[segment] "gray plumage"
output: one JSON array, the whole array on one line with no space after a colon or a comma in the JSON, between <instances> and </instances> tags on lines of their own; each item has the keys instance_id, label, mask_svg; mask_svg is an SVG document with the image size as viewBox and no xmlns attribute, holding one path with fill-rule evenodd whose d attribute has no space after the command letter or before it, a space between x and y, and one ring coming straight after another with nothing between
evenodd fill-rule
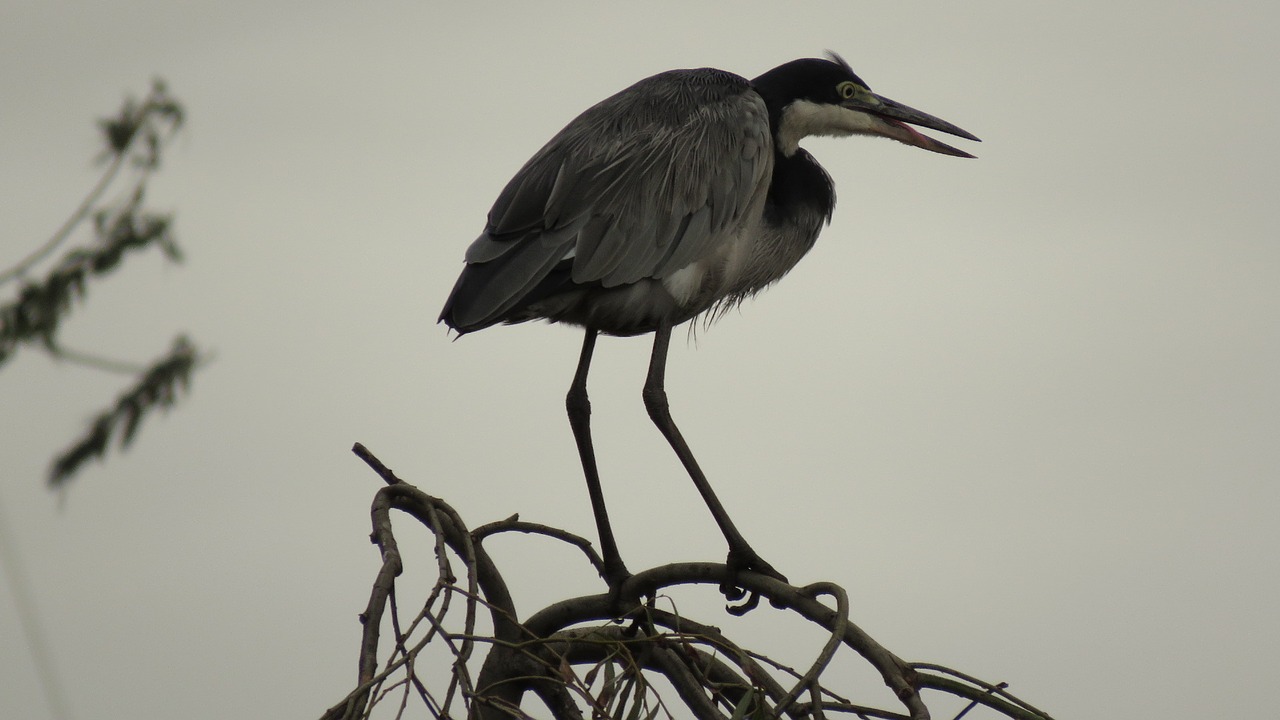
<instances>
[{"instance_id":1,"label":"gray plumage","mask_svg":"<svg viewBox=\"0 0 1280 720\"><path fill-rule=\"evenodd\" d=\"M468 272L460 280L445 311L453 326L466 332L504 321L544 318L593 327L610 334L628 335L652 330L660 321L678 324L726 299L739 300L783 276L811 247L826 213L814 213L802 243L787 245L778 233L761 232L761 218L775 159L767 109L746 78L714 69L672 71L648 78L586 110L528 161L502 191L490 212L487 227L467 251ZM567 262L569 286L543 298L528 298L556 267Z\"/></svg>"},{"instance_id":2,"label":"gray plumage","mask_svg":"<svg viewBox=\"0 0 1280 720\"><path fill-rule=\"evenodd\" d=\"M628 577L609 524L591 439L586 381L597 335L655 334L643 395L647 410L684 465L729 544L728 566L734 571L755 571L786 580L750 547L719 502L670 415L664 387L666 357L673 327L698 315L727 308L783 277L811 248L835 206L830 176L798 143L809 135L879 135L945 155L972 156L916 132L907 122L977 140L954 125L872 93L843 60L833 55L830 60L804 59L786 63L752 80L715 69L677 70L650 77L597 104L572 121L518 171L493 204L484 232L467 249L465 266L439 318L460 333L536 319L581 325L586 331L577 369L566 402L601 541L603 574L617 600Z\"/></svg>"}]
</instances>

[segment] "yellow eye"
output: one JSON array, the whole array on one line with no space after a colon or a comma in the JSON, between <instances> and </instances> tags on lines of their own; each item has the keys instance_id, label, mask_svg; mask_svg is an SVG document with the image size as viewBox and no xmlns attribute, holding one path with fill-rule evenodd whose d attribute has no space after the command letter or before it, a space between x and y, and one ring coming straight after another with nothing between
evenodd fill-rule
<instances>
[{"instance_id":1,"label":"yellow eye","mask_svg":"<svg viewBox=\"0 0 1280 720\"><path fill-rule=\"evenodd\" d=\"M837 91L841 98L846 99L853 98L858 92L859 88L853 81L843 81L837 85Z\"/></svg>"}]
</instances>

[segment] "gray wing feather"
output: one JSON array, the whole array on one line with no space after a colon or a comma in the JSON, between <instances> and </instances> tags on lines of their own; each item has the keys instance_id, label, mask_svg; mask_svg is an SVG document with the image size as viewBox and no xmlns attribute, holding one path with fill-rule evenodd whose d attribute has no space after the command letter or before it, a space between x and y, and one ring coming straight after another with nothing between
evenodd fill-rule
<instances>
[{"instance_id":1,"label":"gray wing feather","mask_svg":"<svg viewBox=\"0 0 1280 720\"><path fill-rule=\"evenodd\" d=\"M467 249L467 264L493 263L494 271L506 277L486 278L485 307L469 314L504 313L561 260L573 257L572 281L616 286L647 278L662 278L707 254L735 232L771 164L767 109L744 78L721 71L704 69L667 72L644 80L582 113L532 158L505 187L490 212L487 230Z\"/></svg>"}]
</instances>

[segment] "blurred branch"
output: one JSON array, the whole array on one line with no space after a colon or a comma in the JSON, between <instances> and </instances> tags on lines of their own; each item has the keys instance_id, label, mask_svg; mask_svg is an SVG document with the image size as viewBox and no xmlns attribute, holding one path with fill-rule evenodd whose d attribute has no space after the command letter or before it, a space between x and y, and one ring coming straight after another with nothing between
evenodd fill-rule
<instances>
[{"instance_id":1,"label":"blurred branch","mask_svg":"<svg viewBox=\"0 0 1280 720\"><path fill-rule=\"evenodd\" d=\"M60 343L50 348L50 353L55 359L68 361L80 365L118 374L140 375L147 370L147 366L132 362L99 356L95 354L69 349Z\"/></svg>"},{"instance_id":2,"label":"blurred branch","mask_svg":"<svg viewBox=\"0 0 1280 720\"><path fill-rule=\"evenodd\" d=\"M152 91L141 102L127 98L117 117L101 119L98 123L106 146L100 160L108 160L108 165L103 174L78 206L48 240L27 256L9 268L0 272L0 284L22 277L70 237L73 230L90 215L95 205L115 178L126 159L132 156L136 165L148 172L158 168L164 138L176 132L183 123L185 114L181 105L169 95L165 83L158 79L153 81Z\"/></svg>"},{"instance_id":3,"label":"blurred branch","mask_svg":"<svg viewBox=\"0 0 1280 720\"><path fill-rule=\"evenodd\" d=\"M170 232L171 218L140 211L146 179L159 165L162 142L182 125L184 113L180 105L169 96L164 83L156 79L149 94L142 101L126 100L118 116L98 121L106 148L99 160L107 162L106 169L79 204L49 238L8 268L0 269L0 286L16 280L24 281L12 301L0 305L0 365L10 358L19 344L39 342L53 357L108 371L133 373L146 370L138 384L119 399L114 409L99 415L88 435L55 461L48 481L60 486L88 459L102 456L119 425L122 446L131 442L144 415L152 408L172 406L179 385L187 388L197 355L186 337L179 337L169 355L148 368L58 347L56 335L62 318L84 294L88 279L114 270L127 252L155 244L173 261L181 258ZM38 618L37 605L31 601L20 558L10 537L0 543L0 563L12 589L34 669L54 718L71 717ZM67 252L39 283L26 279L89 218L93 217L94 237L87 247ZM114 206L97 207L129 157L142 172L127 200ZM0 521L0 534L8 533Z\"/></svg>"},{"instance_id":4,"label":"blurred branch","mask_svg":"<svg viewBox=\"0 0 1280 720\"><path fill-rule=\"evenodd\" d=\"M173 261L180 261L181 255L171 233L172 219L168 216L142 212L140 208L144 195L144 188L141 184L136 187L129 200L118 208L100 210L93 215L96 241L91 247L71 250L51 269L42 283L24 283L16 300L0 307L0 364L22 343L41 342L48 351L56 350L56 336L62 320L77 300L83 299L89 278L106 274L117 268L126 253L156 245Z\"/></svg>"},{"instance_id":5,"label":"blurred branch","mask_svg":"<svg viewBox=\"0 0 1280 720\"><path fill-rule=\"evenodd\" d=\"M734 573L720 563L674 563L636 573L619 594L624 598L649 598L618 610L618 598L607 593L563 599L521 619L499 571L483 548L483 540L499 532L530 532L583 549L584 541L572 533L512 518L469 531L452 508L400 479L359 443L353 450L388 483L374 496L372 541L379 546L383 560L365 613L356 689L323 715L326 720L369 718L378 704L391 703L399 717L415 696L432 717L495 720L549 716L558 720L646 720L693 717L699 720L734 720L776 718L825 718L828 712L891 720L927 720L930 716L919 691L943 691L1017 720L1052 720L1047 715L996 686L934 664L906 664L852 623L845 591L831 582L797 588L756 573ZM731 639L714 626L655 606L671 587L702 584L714 590L730 580L770 601L773 606L827 630L828 640L800 673ZM412 516L436 539L436 580L421 610L407 628L401 625L395 590L396 579L405 571L389 516L394 509ZM906 712L857 704L825 687L827 668L841 647L854 650L878 670ZM379 634L388 609L395 643L380 655ZM487 612L493 634L477 634L476 613ZM450 615L450 597L460 600L465 613L461 623ZM453 575L450 557L461 559L468 575L460 581ZM543 705L539 713L525 707L525 696L531 693ZM448 660L448 667L436 664L419 669L426 658ZM820 597L833 598L835 607L819 602ZM598 572L593 550L586 557ZM475 646L487 646L487 653L472 653Z\"/></svg>"},{"instance_id":6,"label":"blurred branch","mask_svg":"<svg viewBox=\"0 0 1280 720\"><path fill-rule=\"evenodd\" d=\"M30 582L20 553L21 545L9 525L6 510L0 501L0 573L12 599L24 640L30 654L31 667L44 697L49 716L56 720L71 720L72 715L64 686L55 664L51 645L39 621L39 604L33 595Z\"/></svg>"},{"instance_id":7,"label":"blurred branch","mask_svg":"<svg viewBox=\"0 0 1280 720\"><path fill-rule=\"evenodd\" d=\"M104 148L98 160L107 164L101 176L71 214L45 242L9 268L0 271L0 285L20 280L12 299L0 304L0 366L22 345L38 346L55 359L109 372L137 375L137 382L122 393L114 406L99 413L84 435L53 460L48 479L50 486L61 487L89 460L103 457L116 437L121 448L130 446L144 417L154 408L168 409L190 384L190 375L200 360L194 345L184 335L177 338L168 354L146 365L63 347L58 338L63 322L77 303L83 301L90 281L111 273L136 252L157 247L171 263L183 258L172 233L173 217L143 209L147 181L159 167L165 142L182 126L186 115L181 105L170 95L164 82L157 79L143 99L126 98L117 115L97 121ZM88 222L92 233L82 246L69 249L36 280L29 279L46 260ZM119 201L100 205L110 188L115 185L126 162L138 169L138 177Z\"/></svg>"},{"instance_id":8,"label":"blurred branch","mask_svg":"<svg viewBox=\"0 0 1280 720\"><path fill-rule=\"evenodd\" d=\"M191 375L200 358L193 344L184 336L178 336L168 355L156 361L140 378L134 386L121 395L113 407L101 412L91 424L85 435L53 461L48 480L51 486L60 487L82 466L90 460L104 456L113 438L117 438L120 448L126 448L131 444L144 417L154 409L167 409L175 403L180 392L189 389Z\"/></svg>"},{"instance_id":9,"label":"blurred branch","mask_svg":"<svg viewBox=\"0 0 1280 720\"><path fill-rule=\"evenodd\" d=\"M53 235L38 248L9 268L0 272L0 285L24 276L28 271L50 254L69 237L71 233L90 213L102 194L114 179L123 163L125 155L116 155L111 161L107 169L79 206L64 222Z\"/></svg>"}]
</instances>

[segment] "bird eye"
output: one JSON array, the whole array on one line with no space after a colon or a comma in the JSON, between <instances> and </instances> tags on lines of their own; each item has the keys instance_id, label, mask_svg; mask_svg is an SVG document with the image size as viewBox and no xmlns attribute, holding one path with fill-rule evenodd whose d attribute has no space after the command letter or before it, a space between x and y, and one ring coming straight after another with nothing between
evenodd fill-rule
<instances>
[{"instance_id":1,"label":"bird eye","mask_svg":"<svg viewBox=\"0 0 1280 720\"><path fill-rule=\"evenodd\" d=\"M852 98L857 94L858 88L854 82L850 81L843 81L837 85L837 93L844 99L848 99Z\"/></svg>"}]
</instances>

